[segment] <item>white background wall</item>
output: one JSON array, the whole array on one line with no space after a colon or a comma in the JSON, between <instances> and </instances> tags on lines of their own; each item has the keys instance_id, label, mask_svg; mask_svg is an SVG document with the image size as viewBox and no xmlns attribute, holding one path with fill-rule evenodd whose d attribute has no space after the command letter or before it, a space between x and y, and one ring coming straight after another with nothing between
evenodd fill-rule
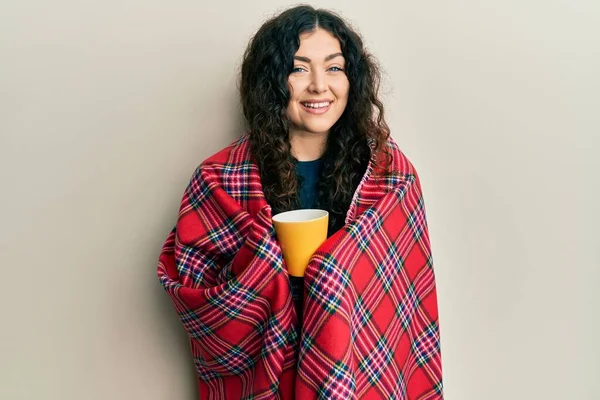
<instances>
[{"instance_id":1,"label":"white background wall","mask_svg":"<svg viewBox=\"0 0 600 400\"><path fill-rule=\"evenodd\" d=\"M243 127L235 87L237 68L248 39L264 19L289 3L283 1L223 2L135 0L71 1L18 0L0 2L0 254L1 260L0 399L195 399L196 389L185 334L154 273L162 242L175 221L182 192L196 164L237 137ZM446 396L447 400L561 399L600 399L599 293L600 162L597 155L600 144L600 5L597 1L535 0L429 2L381 1L350 2L339 0L312 3L341 11L361 32L385 69L385 99L393 135L420 172L428 213L438 285Z\"/></svg>"}]
</instances>

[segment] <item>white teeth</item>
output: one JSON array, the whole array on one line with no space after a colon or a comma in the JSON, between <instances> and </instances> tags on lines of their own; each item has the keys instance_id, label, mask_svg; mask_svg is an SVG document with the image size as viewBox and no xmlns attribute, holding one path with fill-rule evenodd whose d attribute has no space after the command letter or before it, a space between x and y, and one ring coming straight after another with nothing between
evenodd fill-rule
<instances>
[{"instance_id":1,"label":"white teeth","mask_svg":"<svg viewBox=\"0 0 600 400\"><path fill-rule=\"evenodd\" d=\"M330 105L330 102L323 102L321 103L303 103L306 107L313 108L324 108Z\"/></svg>"}]
</instances>

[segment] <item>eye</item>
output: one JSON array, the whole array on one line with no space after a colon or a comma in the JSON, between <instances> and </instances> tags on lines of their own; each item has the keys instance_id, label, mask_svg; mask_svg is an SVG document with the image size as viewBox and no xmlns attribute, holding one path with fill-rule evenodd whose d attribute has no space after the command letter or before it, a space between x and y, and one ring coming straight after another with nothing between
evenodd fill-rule
<instances>
[{"instance_id":1,"label":"eye","mask_svg":"<svg viewBox=\"0 0 600 400\"><path fill-rule=\"evenodd\" d=\"M292 69L292 73L296 73L305 72L306 70L305 68L301 67L295 67Z\"/></svg>"},{"instance_id":2,"label":"eye","mask_svg":"<svg viewBox=\"0 0 600 400\"><path fill-rule=\"evenodd\" d=\"M344 71L341 67L335 66L331 67L328 69L334 72L342 72Z\"/></svg>"}]
</instances>

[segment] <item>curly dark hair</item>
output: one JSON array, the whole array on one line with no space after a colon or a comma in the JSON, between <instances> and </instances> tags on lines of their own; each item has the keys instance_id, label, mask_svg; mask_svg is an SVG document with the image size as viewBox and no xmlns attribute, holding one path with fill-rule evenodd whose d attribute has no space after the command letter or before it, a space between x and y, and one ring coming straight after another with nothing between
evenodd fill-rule
<instances>
[{"instance_id":1,"label":"curly dark hair","mask_svg":"<svg viewBox=\"0 0 600 400\"><path fill-rule=\"evenodd\" d=\"M365 50L361 36L349 26L341 17L330 11L303 5L288 9L264 23L250 41L243 58L239 84L243 112L249 128L249 141L251 152L259 168L265 197L275 213L299 208L298 182L295 171L296 160L292 157L289 136L290 123L286 111L290 98L288 79L294 65L293 58L300 45L300 34L322 28L338 39L345 59L345 70L349 83L348 103L342 115L330 130L322 159L323 163L318 186L318 207L330 211L329 232L333 233L342 226L355 191L373 154L383 151L390 131L385 121L383 104L378 97L381 75L376 60Z\"/></svg>"}]
</instances>

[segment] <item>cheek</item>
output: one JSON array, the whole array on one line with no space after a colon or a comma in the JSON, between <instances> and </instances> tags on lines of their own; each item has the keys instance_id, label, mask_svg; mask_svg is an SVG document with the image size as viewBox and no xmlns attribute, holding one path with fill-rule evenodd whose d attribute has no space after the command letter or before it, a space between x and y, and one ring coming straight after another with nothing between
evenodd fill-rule
<instances>
[{"instance_id":1,"label":"cheek","mask_svg":"<svg viewBox=\"0 0 600 400\"><path fill-rule=\"evenodd\" d=\"M294 79L296 80L288 80L288 89L290 93L290 99L291 101L299 99L301 92L302 94L306 87L306 85L303 81L299 79Z\"/></svg>"},{"instance_id":2,"label":"cheek","mask_svg":"<svg viewBox=\"0 0 600 400\"><path fill-rule=\"evenodd\" d=\"M295 106L293 101L290 101L288 104L286 111L286 115L289 120L294 121L297 119L298 112L296 106Z\"/></svg>"},{"instance_id":3,"label":"cheek","mask_svg":"<svg viewBox=\"0 0 600 400\"><path fill-rule=\"evenodd\" d=\"M297 85L292 82L288 80L288 89L290 94L289 101L287 107L287 114L289 118L293 118L294 116L297 112L297 97L296 93L298 93Z\"/></svg>"},{"instance_id":4,"label":"cheek","mask_svg":"<svg viewBox=\"0 0 600 400\"><path fill-rule=\"evenodd\" d=\"M349 84L348 80L344 80L344 81L337 82L335 86L333 87L334 93L338 99L338 100L343 101L347 101L349 93Z\"/></svg>"}]
</instances>

